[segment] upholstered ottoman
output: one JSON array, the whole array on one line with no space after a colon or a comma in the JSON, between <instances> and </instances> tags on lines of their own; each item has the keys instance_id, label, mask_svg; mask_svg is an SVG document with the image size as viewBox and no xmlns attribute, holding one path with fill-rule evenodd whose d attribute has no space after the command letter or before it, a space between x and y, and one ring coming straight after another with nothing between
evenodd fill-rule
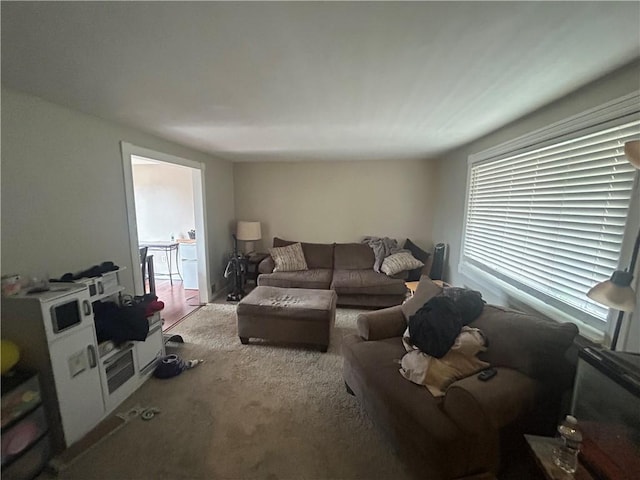
<instances>
[{"instance_id":1,"label":"upholstered ottoman","mask_svg":"<svg viewBox=\"0 0 640 480\"><path fill-rule=\"evenodd\" d=\"M239 302L237 309L238 334L242 343L247 344L250 338L259 338L273 341L319 345L322 352L326 352L330 341L330 333L335 321L337 294L332 290L305 289L295 288L284 288L265 286L258 286Z\"/></svg>"}]
</instances>

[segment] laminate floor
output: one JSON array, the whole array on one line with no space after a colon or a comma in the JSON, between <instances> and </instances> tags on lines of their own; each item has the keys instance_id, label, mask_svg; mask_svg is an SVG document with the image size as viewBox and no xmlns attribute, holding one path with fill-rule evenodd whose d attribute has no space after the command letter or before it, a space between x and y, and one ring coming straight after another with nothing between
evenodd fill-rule
<instances>
[{"instance_id":1,"label":"laminate floor","mask_svg":"<svg viewBox=\"0 0 640 480\"><path fill-rule=\"evenodd\" d=\"M156 294L159 300L163 301L165 305L162 315L164 321L162 329L164 331L168 330L177 324L187 315L200 307L199 301L198 290L184 289L183 284L181 280L173 280L173 286L169 280L161 279L163 280L156 279Z\"/></svg>"}]
</instances>

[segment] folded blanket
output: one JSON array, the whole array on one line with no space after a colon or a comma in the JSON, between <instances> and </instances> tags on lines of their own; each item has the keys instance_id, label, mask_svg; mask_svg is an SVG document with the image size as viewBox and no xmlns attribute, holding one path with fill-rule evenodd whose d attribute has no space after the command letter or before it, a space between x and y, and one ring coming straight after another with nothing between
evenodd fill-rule
<instances>
[{"instance_id":1,"label":"folded blanket","mask_svg":"<svg viewBox=\"0 0 640 480\"><path fill-rule=\"evenodd\" d=\"M374 267L374 271L379 272L383 262L386 257L392 254L405 251L410 252L409 250L400 247L395 239L386 237L382 238L378 237L368 236L363 238L362 243L368 244L373 249L375 257Z\"/></svg>"}]
</instances>

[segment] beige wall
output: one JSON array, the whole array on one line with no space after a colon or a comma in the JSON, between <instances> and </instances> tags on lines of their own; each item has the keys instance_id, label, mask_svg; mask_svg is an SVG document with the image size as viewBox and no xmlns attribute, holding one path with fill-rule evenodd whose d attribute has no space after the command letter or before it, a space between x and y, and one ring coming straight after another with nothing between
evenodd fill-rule
<instances>
[{"instance_id":1,"label":"beige wall","mask_svg":"<svg viewBox=\"0 0 640 480\"><path fill-rule=\"evenodd\" d=\"M292 162L234 163L234 183L236 218L240 220L256 220L262 222L263 241L257 248L269 248L274 236L310 242L358 242L365 236L388 236L402 242L408 237L427 250L441 239L432 233L431 224L436 205L435 186L437 163L430 161L401 161L397 162L364 161L360 162Z\"/></svg>"},{"instance_id":2,"label":"beige wall","mask_svg":"<svg viewBox=\"0 0 640 480\"><path fill-rule=\"evenodd\" d=\"M3 274L16 272L24 274L46 271L54 278L68 272L77 272L108 259L128 268L122 277L129 292L133 291L132 259L130 251L120 141L205 163L208 234L208 245L212 281L222 285L222 274L231 245L229 226L233 219L233 169L230 163L126 127L56 105L3 87L2 92L2 193L1 270Z\"/></svg>"},{"instance_id":3,"label":"beige wall","mask_svg":"<svg viewBox=\"0 0 640 480\"><path fill-rule=\"evenodd\" d=\"M456 285L468 285L475 288L481 288L489 302L504 304L508 303L508 297L498 290L489 290L486 285L479 286L458 272L466 190L467 163L469 156L572 116L639 89L640 85L640 62L635 62L611 74L520 120L508 126L445 155L439 160L441 173L437 183L440 196L448 198L435 213L433 227L434 231L439 232L444 242L449 245L449 258L445 270L445 279ZM636 329L640 321L635 321ZM638 338L640 338L640 329L638 329Z\"/></svg>"},{"instance_id":4,"label":"beige wall","mask_svg":"<svg viewBox=\"0 0 640 480\"><path fill-rule=\"evenodd\" d=\"M135 193L136 213L138 232L138 238L142 241L170 240L172 234L176 238L188 238L188 231L195 228L194 204L191 168L176 165L164 164L133 164L132 169Z\"/></svg>"}]
</instances>

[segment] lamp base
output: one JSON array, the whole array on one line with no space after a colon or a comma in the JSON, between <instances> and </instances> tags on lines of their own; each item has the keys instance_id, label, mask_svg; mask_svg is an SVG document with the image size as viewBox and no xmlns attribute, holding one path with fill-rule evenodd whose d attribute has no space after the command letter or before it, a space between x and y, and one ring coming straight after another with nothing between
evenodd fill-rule
<instances>
[{"instance_id":1,"label":"lamp base","mask_svg":"<svg viewBox=\"0 0 640 480\"><path fill-rule=\"evenodd\" d=\"M254 242L252 241L245 241L244 249L245 251L245 256L248 256L253 252L254 248Z\"/></svg>"}]
</instances>

